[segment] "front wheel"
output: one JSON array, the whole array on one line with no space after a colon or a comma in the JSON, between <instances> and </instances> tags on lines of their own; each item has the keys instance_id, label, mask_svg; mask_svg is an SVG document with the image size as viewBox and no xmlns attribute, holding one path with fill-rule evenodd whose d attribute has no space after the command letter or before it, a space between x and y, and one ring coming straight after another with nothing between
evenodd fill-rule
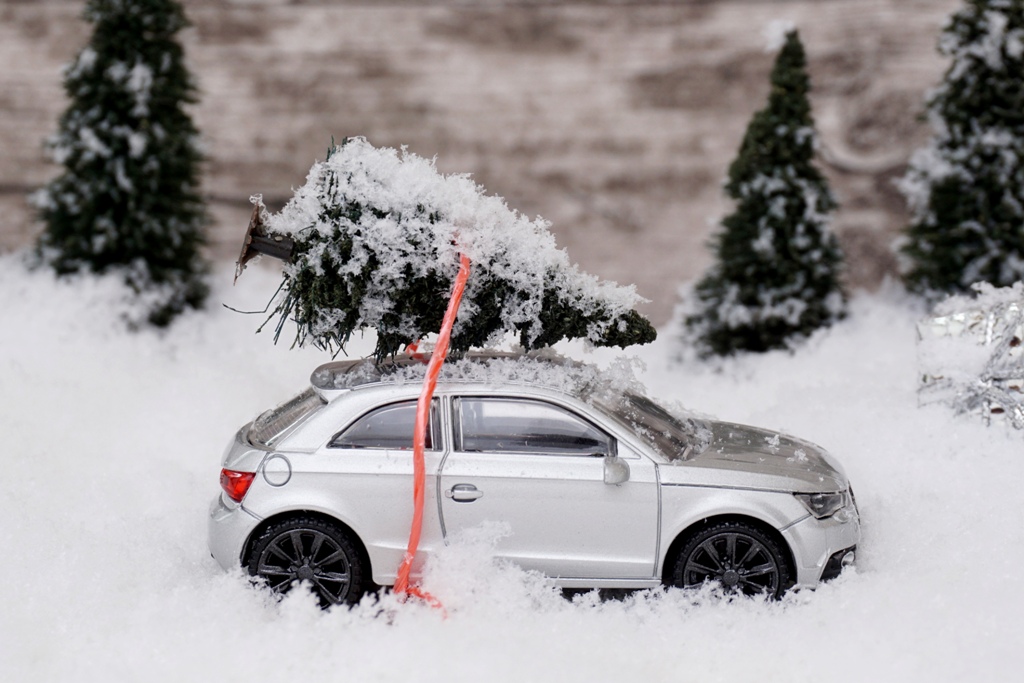
<instances>
[{"instance_id":1,"label":"front wheel","mask_svg":"<svg viewBox=\"0 0 1024 683\"><path fill-rule=\"evenodd\" d=\"M322 608L340 604L356 604L363 593L365 568L361 555L347 533L333 524L315 518L299 517L275 524L266 529L255 542L247 566L250 575L261 579L276 593L284 594L300 583L307 583L319 600Z\"/></svg>"},{"instance_id":2,"label":"front wheel","mask_svg":"<svg viewBox=\"0 0 1024 683\"><path fill-rule=\"evenodd\" d=\"M670 577L672 585L685 588L697 587L709 581L718 584L727 592L748 595L766 595L771 598L778 598L791 584L791 571L784 553L775 540L753 525L734 521L715 524L697 532L683 544Z\"/></svg>"}]
</instances>

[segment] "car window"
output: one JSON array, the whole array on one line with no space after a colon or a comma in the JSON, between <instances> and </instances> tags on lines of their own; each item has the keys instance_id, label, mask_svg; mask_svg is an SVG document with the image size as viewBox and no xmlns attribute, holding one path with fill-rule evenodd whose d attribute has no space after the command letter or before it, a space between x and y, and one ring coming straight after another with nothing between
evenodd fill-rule
<instances>
[{"instance_id":1,"label":"car window","mask_svg":"<svg viewBox=\"0 0 1024 683\"><path fill-rule=\"evenodd\" d=\"M612 452L612 438L592 424L564 408L538 400L472 397L458 399L456 408L457 420L458 449L468 452L507 452L564 455L584 455L607 454Z\"/></svg>"},{"instance_id":2,"label":"car window","mask_svg":"<svg viewBox=\"0 0 1024 683\"><path fill-rule=\"evenodd\" d=\"M705 451L713 438L712 430L706 422L681 412L671 412L645 396L627 392L618 396L600 398L595 401L596 406L610 417L628 428L655 451L669 460L685 460Z\"/></svg>"},{"instance_id":3,"label":"car window","mask_svg":"<svg viewBox=\"0 0 1024 683\"><path fill-rule=\"evenodd\" d=\"M417 401L411 400L390 404L374 409L360 417L341 432L334 436L329 444L329 448L349 448L411 450L413 446L413 435ZM431 451L440 431L438 421L439 407L436 398L432 405L430 424L425 439L425 448Z\"/></svg>"},{"instance_id":4,"label":"car window","mask_svg":"<svg viewBox=\"0 0 1024 683\"><path fill-rule=\"evenodd\" d=\"M248 432L248 438L253 445L273 446L281 436L290 428L310 416L325 405L326 401L312 389L308 389L293 398L271 410L266 411L254 420Z\"/></svg>"}]
</instances>

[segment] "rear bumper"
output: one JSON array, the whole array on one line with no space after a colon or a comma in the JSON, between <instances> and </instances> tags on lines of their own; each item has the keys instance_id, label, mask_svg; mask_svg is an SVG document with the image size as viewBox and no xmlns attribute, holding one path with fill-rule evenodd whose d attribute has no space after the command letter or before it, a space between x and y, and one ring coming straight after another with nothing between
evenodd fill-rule
<instances>
[{"instance_id":1,"label":"rear bumper","mask_svg":"<svg viewBox=\"0 0 1024 683\"><path fill-rule=\"evenodd\" d=\"M244 549L250 535L260 520L246 510L240 505L227 503L222 495L218 495L211 503L209 510L208 525L208 542L210 551L215 560L226 570L232 570L239 567Z\"/></svg>"}]
</instances>

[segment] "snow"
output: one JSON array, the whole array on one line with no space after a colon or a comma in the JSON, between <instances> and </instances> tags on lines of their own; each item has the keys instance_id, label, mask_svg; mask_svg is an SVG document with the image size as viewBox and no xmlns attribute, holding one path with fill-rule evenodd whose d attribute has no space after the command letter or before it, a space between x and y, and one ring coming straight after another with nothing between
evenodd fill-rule
<instances>
[{"instance_id":1,"label":"snow","mask_svg":"<svg viewBox=\"0 0 1024 683\"><path fill-rule=\"evenodd\" d=\"M100 139L91 128L84 126L78 129L79 143L84 151L84 156L87 160L93 157L107 157L111 156L111 151ZM62 158L67 158L67 152L60 152L65 156Z\"/></svg>"},{"instance_id":2,"label":"snow","mask_svg":"<svg viewBox=\"0 0 1024 683\"><path fill-rule=\"evenodd\" d=\"M96 51L87 45L81 51L75 60L66 65L63 71L65 78L78 78L84 73L92 70L96 63L98 55Z\"/></svg>"},{"instance_id":3,"label":"snow","mask_svg":"<svg viewBox=\"0 0 1024 683\"><path fill-rule=\"evenodd\" d=\"M151 97L151 90L153 82L153 76L152 69L147 65L141 62L136 62L129 73L125 84L134 101L132 116L145 117L149 114L149 104Z\"/></svg>"},{"instance_id":4,"label":"snow","mask_svg":"<svg viewBox=\"0 0 1024 683\"><path fill-rule=\"evenodd\" d=\"M464 382L488 385L510 384L547 387L575 395L588 401L595 397L591 396L598 382L616 396L627 390L643 394L644 390L635 373L643 364L624 359L606 370L591 364L577 362L546 349L519 356L510 356L507 351L488 349L474 358L450 359L442 366L439 377L442 382ZM423 354L422 361L406 365L390 365L378 366L369 358L352 368L342 368L343 372L334 372L334 366L326 365L313 372L313 383L323 389L344 389L374 382L421 385L427 371L427 362L433 349L421 344L417 352ZM508 346L515 347L514 339L508 338Z\"/></svg>"},{"instance_id":5,"label":"snow","mask_svg":"<svg viewBox=\"0 0 1024 683\"><path fill-rule=\"evenodd\" d=\"M449 617L420 604L368 601L352 610L321 612L300 592L277 604L237 573L222 573L206 550L205 516L208 503L217 493L220 454L239 425L304 387L312 370L330 357L310 349L290 350L252 332L264 315L243 316L216 305L260 309L280 281L278 274L255 267L231 290L231 266L220 264L209 311L185 314L168 332L125 332L119 316L130 311L119 279L55 281L48 272L26 272L16 257L0 256L0 392L4 466L0 482L0 604L0 676L6 681L181 680L522 681L918 681L1015 680L1024 662L1019 633L1024 604L1024 527L1020 523L1024 458L1023 434L954 415L941 405L917 407L915 324L926 312L893 290L852 298L848 318L813 336L797 353L776 352L721 361L675 363L677 329L664 330L656 343L637 350L647 369L639 374L653 394L720 417L810 439L832 450L852 479L865 524L858 567L833 583L768 604L755 600L724 600L708 592L652 591L602 602L594 593L565 598L540 577L491 563L487 549L504 530L498 524L461 539L433 564L423 586L445 603ZM561 353L606 365L624 355L604 348L585 355L581 341L559 347ZM353 354L368 353L375 341L369 336L350 345Z\"/></svg>"},{"instance_id":6,"label":"snow","mask_svg":"<svg viewBox=\"0 0 1024 683\"><path fill-rule=\"evenodd\" d=\"M403 149L377 148L358 136L347 140L310 169L306 182L280 212L266 217L268 232L312 243L308 250L299 253L285 268L291 280L306 270L322 275L326 265L357 284L351 286L360 293L350 305L359 313L354 328L378 327L396 307L394 293L413 279L439 274L454 278L461 252L471 260L473 271L461 306L465 316L471 317L482 303L477 296L497 281L508 286L500 313L500 328L488 343L496 343L505 332L524 328L530 345L544 332L540 316L546 296L557 296L585 315L602 318L589 324L587 338L596 343L642 300L632 286L622 287L584 273L570 263L566 250L557 248L549 223L540 218L530 219L509 208L501 197L490 196L467 175L442 175L431 161ZM312 337L330 337L350 314L347 308L324 308L313 315L310 325ZM394 330L412 340L424 335L419 323L410 316ZM359 209L357 217L349 215L354 207ZM320 241L309 240L311 235L319 235Z\"/></svg>"}]
</instances>

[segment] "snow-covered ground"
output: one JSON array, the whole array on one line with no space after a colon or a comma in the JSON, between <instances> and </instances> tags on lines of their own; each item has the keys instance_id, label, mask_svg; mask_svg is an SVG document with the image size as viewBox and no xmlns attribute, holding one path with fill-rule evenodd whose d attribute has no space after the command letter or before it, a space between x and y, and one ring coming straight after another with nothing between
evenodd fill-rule
<instances>
[{"instance_id":1,"label":"snow-covered ground","mask_svg":"<svg viewBox=\"0 0 1024 683\"><path fill-rule=\"evenodd\" d=\"M222 573L206 550L205 519L208 502L217 493L220 453L238 425L301 388L324 353L272 345L269 333L253 334L262 317L239 315L218 305L261 309L279 281L271 270L250 269L232 290L228 265L219 266L210 310L181 319L168 333L127 333L117 321L117 283L87 279L58 284L48 272L28 273L14 256L0 257L0 464L0 681L257 681L282 680L411 681L942 681L1019 680L1024 662L1024 434L956 417L941 406L917 408L914 322L923 311L894 291L854 298L850 319L816 337L796 355L776 353L730 361L716 368L694 362L672 363L677 350L670 330L653 346L639 350L652 393L719 417L778 429L820 442L840 457L855 485L865 527L858 568L834 582L773 604L664 590L602 602L591 594L568 600L538 577L488 562L486 536L446 550L424 584L447 605L449 617L417 604L376 603L324 613L299 591L278 604L235 573ZM350 350L359 355L373 347L369 338ZM604 351L587 357L604 363L615 355Z\"/></svg>"}]
</instances>

